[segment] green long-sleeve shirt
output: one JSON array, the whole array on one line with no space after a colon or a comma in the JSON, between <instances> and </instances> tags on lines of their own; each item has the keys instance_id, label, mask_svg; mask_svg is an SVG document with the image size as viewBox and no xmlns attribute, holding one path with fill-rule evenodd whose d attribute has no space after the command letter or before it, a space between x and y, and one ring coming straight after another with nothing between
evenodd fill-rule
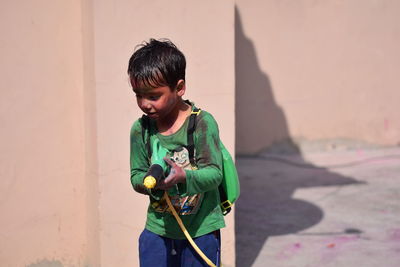
<instances>
[{"instance_id":1,"label":"green long-sleeve shirt","mask_svg":"<svg viewBox=\"0 0 400 267\"><path fill-rule=\"evenodd\" d=\"M218 126L211 114L202 110L197 117L197 126L194 135L196 165L197 169L193 169L190 163L187 148L187 130L189 117L177 132L168 136L161 135L157 130L155 122L150 120L150 129L144 131L144 137L142 131L144 122L140 119L135 122L131 129L131 152L130 156L131 172L131 182L135 190L141 193L148 194L150 202L148 208L147 214L146 229L162 236L177 239L185 239L184 235L172 214L168 212L165 200L161 197L164 191L158 190L144 190L143 185L143 179L150 165L146 143L150 134L150 143L153 143L154 138L158 138L162 146L170 151L170 155L178 165L185 169L186 175L186 183L177 185L168 191L171 201L178 210L181 218L191 236L195 237L203 235L221 228L225 226L224 219L221 211L218 187L222 179L222 158L219 146L219 135Z\"/></svg>"}]
</instances>

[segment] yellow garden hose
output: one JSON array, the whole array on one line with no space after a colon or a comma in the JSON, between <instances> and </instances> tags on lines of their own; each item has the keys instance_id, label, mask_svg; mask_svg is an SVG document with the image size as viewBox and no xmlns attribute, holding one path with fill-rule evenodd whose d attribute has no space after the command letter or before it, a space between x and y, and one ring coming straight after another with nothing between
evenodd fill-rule
<instances>
[{"instance_id":1,"label":"yellow garden hose","mask_svg":"<svg viewBox=\"0 0 400 267\"><path fill-rule=\"evenodd\" d=\"M177 221L184 234L192 246L199 255L208 265L212 267L216 267L216 265L203 253L195 243L188 232L183 223L181 219L177 213L171 202L169 197L166 191L164 193L164 198L165 198L170 209Z\"/></svg>"}]
</instances>

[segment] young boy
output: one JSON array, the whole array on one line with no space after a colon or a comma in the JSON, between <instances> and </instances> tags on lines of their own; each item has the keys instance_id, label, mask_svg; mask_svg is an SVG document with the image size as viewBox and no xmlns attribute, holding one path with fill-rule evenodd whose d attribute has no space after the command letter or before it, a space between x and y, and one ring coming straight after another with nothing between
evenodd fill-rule
<instances>
[{"instance_id":1,"label":"young boy","mask_svg":"<svg viewBox=\"0 0 400 267\"><path fill-rule=\"evenodd\" d=\"M158 40L150 39L149 43L144 43L131 57L129 61L128 72L133 90L135 92L138 106L147 116L135 121L131 130L131 150L130 154L131 176L131 183L136 191L149 196L149 203L145 228L139 239L139 246L140 266L145 267L208 266L205 262L190 245L169 209L162 193L167 192L175 208L192 238L200 249L216 266L220 266L220 228L226 227L220 206L218 187L222 179L222 158L219 146L219 135L217 123L209 113L203 110L197 116L196 121L197 125L194 134L194 143L195 151L194 160L195 166L191 165L187 145L187 131L190 114L195 107L193 103L182 100L186 90L185 79L186 60L184 56L170 40ZM168 157L163 158L171 168L169 174L157 184L155 188L149 189L143 186L143 179L151 164L148 143L152 144L155 139L159 139L160 145L169 151Z\"/></svg>"}]
</instances>

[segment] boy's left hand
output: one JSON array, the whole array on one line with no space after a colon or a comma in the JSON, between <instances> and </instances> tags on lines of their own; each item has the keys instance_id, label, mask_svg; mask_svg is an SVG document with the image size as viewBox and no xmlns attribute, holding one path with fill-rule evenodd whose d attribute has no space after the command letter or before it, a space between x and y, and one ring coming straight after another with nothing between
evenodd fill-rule
<instances>
[{"instance_id":1,"label":"boy's left hand","mask_svg":"<svg viewBox=\"0 0 400 267\"><path fill-rule=\"evenodd\" d=\"M157 188L160 189L164 190L168 190L173 186L176 184L181 183L185 183L186 181L186 174L183 168L179 167L176 163L169 158L165 157L164 159L171 168L169 175L164 179L163 179L158 183Z\"/></svg>"}]
</instances>

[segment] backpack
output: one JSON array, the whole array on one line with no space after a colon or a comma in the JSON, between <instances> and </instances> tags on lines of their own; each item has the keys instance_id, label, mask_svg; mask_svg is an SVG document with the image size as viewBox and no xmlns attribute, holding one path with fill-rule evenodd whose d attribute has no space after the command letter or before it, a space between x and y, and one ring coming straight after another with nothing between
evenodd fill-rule
<instances>
[{"instance_id":1,"label":"backpack","mask_svg":"<svg viewBox=\"0 0 400 267\"><path fill-rule=\"evenodd\" d=\"M219 146L221 151L222 157L222 166L223 178L221 183L218 188L220 196L220 204L223 214L226 215L230 212L234 202L236 201L240 194L240 186L237 172L235 164L229 152L225 147L220 139ZM189 156L190 161L192 165L195 165L194 158L194 133L196 129L197 121L197 115L199 115L202 110L195 107L192 111L189 120L187 135Z\"/></svg>"},{"instance_id":2,"label":"backpack","mask_svg":"<svg viewBox=\"0 0 400 267\"><path fill-rule=\"evenodd\" d=\"M220 141L219 146L222 156L222 168L223 178L221 183L218 188L220 197L220 205L222 212L224 216L230 212L234 202L237 200L240 194L240 187L239 180L235 164L228 150L226 149L221 140ZM194 152L195 154L194 134L196 129L197 123L197 117L202 110L195 107L192 111L190 116L189 121L187 132L187 147L189 154L189 159L192 166L196 166L195 161ZM143 124L143 128L149 130L150 128L150 122L147 116L143 115L142 120ZM150 159L151 157L151 153L150 134L148 134L145 143L148 153ZM142 132L143 141L145 137L144 131Z\"/></svg>"}]
</instances>

